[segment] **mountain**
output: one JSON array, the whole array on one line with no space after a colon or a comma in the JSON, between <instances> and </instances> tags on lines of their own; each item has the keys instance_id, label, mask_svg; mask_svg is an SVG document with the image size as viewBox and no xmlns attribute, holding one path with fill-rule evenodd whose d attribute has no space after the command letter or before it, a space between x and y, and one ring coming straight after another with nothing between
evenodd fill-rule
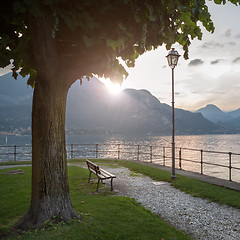
<instances>
[{"instance_id":1,"label":"mountain","mask_svg":"<svg viewBox=\"0 0 240 240\"><path fill-rule=\"evenodd\" d=\"M154 134L171 134L172 121L171 116L171 107L161 102L148 91L146 90L125 89L118 95L111 95L104 84L93 78L90 82L84 81L82 87L77 81L69 90L67 105L67 109L66 128L70 131L92 131L135 134L135 133ZM194 113L176 108L175 115L175 128L177 134L202 134L219 132L221 128L203 117L201 113Z\"/></svg>"},{"instance_id":2,"label":"mountain","mask_svg":"<svg viewBox=\"0 0 240 240\"><path fill-rule=\"evenodd\" d=\"M230 119L224 123L227 124L227 125L232 127L235 128L240 129L240 108L234 111L230 112L228 112L228 113L230 117Z\"/></svg>"},{"instance_id":3,"label":"mountain","mask_svg":"<svg viewBox=\"0 0 240 240\"><path fill-rule=\"evenodd\" d=\"M240 117L236 118L235 118L228 121L224 122L224 125L229 127L238 129L240 132Z\"/></svg>"},{"instance_id":4,"label":"mountain","mask_svg":"<svg viewBox=\"0 0 240 240\"><path fill-rule=\"evenodd\" d=\"M25 133L29 134L31 130L31 110L33 89L27 85L27 79L20 76L19 75L18 80L13 79L12 74L8 73L0 77L0 132L10 132L14 134L21 134Z\"/></svg>"},{"instance_id":5,"label":"mountain","mask_svg":"<svg viewBox=\"0 0 240 240\"><path fill-rule=\"evenodd\" d=\"M68 94L66 118L66 127L67 133L103 133L146 134L163 134L161 135L171 134L172 120L171 114L172 108L166 104L162 103L147 90L126 89L117 95L112 95L107 89L104 84L94 77L89 82L84 78L81 86L78 80L71 87ZM0 94L1 98L0 103L0 132L24 133L30 129L31 123L31 115L32 89L26 85L26 79L22 78L16 81L11 78L10 74L0 77ZM200 112L194 113L176 108L175 113L175 124L176 134L196 134L219 133L226 132L225 128L219 126L204 118ZM233 114L239 115L238 111Z\"/></svg>"},{"instance_id":6,"label":"mountain","mask_svg":"<svg viewBox=\"0 0 240 240\"><path fill-rule=\"evenodd\" d=\"M29 104L21 104L23 105L9 106L0 108L0 135L1 133L2 132L10 132L14 134L29 134L31 131L31 105Z\"/></svg>"},{"instance_id":7,"label":"mountain","mask_svg":"<svg viewBox=\"0 0 240 240\"><path fill-rule=\"evenodd\" d=\"M214 105L210 104L205 107L198 110L195 112L201 113L207 119L213 122L214 123L230 128L235 129L239 129L240 131L240 108L234 111L228 112L223 112L221 109Z\"/></svg>"},{"instance_id":8,"label":"mountain","mask_svg":"<svg viewBox=\"0 0 240 240\"><path fill-rule=\"evenodd\" d=\"M219 108L216 106L212 104L210 104L205 107L198 110L196 112L200 113L207 119L215 123L218 123L226 120L226 122L229 118L228 114L224 112Z\"/></svg>"},{"instance_id":9,"label":"mountain","mask_svg":"<svg viewBox=\"0 0 240 240\"><path fill-rule=\"evenodd\" d=\"M14 106L19 105L27 105L25 104L31 105L32 99L33 89L29 86L27 84L27 78L24 78L20 76L19 75L17 81L13 78L11 73L9 73L2 76L0 76L0 107Z\"/></svg>"},{"instance_id":10,"label":"mountain","mask_svg":"<svg viewBox=\"0 0 240 240\"><path fill-rule=\"evenodd\" d=\"M233 119L240 118L240 108L231 112L228 112L228 113L232 118Z\"/></svg>"}]
</instances>

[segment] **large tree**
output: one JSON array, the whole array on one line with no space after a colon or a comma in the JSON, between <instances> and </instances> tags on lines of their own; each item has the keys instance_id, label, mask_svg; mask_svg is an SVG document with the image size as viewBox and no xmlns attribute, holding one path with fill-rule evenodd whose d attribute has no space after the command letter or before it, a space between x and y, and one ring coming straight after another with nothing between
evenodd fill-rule
<instances>
[{"instance_id":1,"label":"large tree","mask_svg":"<svg viewBox=\"0 0 240 240\"><path fill-rule=\"evenodd\" d=\"M121 82L128 74L118 60L120 58L130 67L134 66L135 60L138 56L149 50L155 49L165 43L168 50L176 42L183 46L184 58L188 58L188 48L190 44L190 40L196 38L201 39L202 35L200 23L210 32L215 31L205 0L148 0L142 1L136 0L2 0L0 11L0 67L5 67L11 63L14 78L19 74L25 76L29 75L28 83L34 88L32 116L32 189L31 202L28 212L20 221L17 226L20 228L34 226L39 226L48 219L54 216L67 220L80 216L73 210L69 194L65 139L65 122L66 100L68 90L73 83L84 76L89 77L93 74L108 77L113 81ZM240 0L229 0L234 4L239 5ZM225 3L225 0L214 0L218 4Z\"/></svg>"}]
</instances>

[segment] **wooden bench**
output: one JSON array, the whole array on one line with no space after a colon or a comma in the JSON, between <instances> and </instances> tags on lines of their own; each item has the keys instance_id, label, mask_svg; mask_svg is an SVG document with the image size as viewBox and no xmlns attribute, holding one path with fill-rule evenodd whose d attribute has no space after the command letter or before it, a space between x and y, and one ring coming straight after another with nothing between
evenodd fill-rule
<instances>
[{"instance_id":1,"label":"wooden bench","mask_svg":"<svg viewBox=\"0 0 240 240\"><path fill-rule=\"evenodd\" d=\"M113 191L113 178L116 178L116 176L104 170L94 163L88 160L86 160L87 165L90 172L89 177L88 183L89 182L90 182L91 177L91 173L93 173L97 176L98 180L97 185L97 192L98 192L100 180L101 181L108 179L111 179L111 191Z\"/></svg>"}]
</instances>

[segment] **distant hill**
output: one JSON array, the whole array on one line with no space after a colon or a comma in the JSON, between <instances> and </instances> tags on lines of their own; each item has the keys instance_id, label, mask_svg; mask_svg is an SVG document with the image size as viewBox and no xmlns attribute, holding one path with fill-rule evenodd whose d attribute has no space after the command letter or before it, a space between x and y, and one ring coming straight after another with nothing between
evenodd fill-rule
<instances>
[{"instance_id":1,"label":"distant hill","mask_svg":"<svg viewBox=\"0 0 240 240\"><path fill-rule=\"evenodd\" d=\"M67 133L103 133L144 134L160 134L162 135L171 134L171 108L169 105L162 103L147 90L124 89L119 95L112 95L107 89L104 84L94 77L89 82L84 78L81 87L79 81L75 82L70 89L68 94L66 120L66 127ZM26 85L26 79L22 78L16 81L12 79L10 73L0 77L0 132L26 133L30 129L31 123L31 107L33 90ZM202 112L194 113L176 108L175 115L175 124L176 134L197 134L220 133L229 132L228 128L217 125L203 117ZM232 114L238 116L238 111Z\"/></svg>"},{"instance_id":2,"label":"distant hill","mask_svg":"<svg viewBox=\"0 0 240 240\"><path fill-rule=\"evenodd\" d=\"M17 80L13 78L11 73L9 73L2 76L0 76L0 107L4 107L11 106L30 104L32 103L32 99L33 89L29 86L27 84L27 79L20 76L19 76Z\"/></svg>"},{"instance_id":3,"label":"distant hill","mask_svg":"<svg viewBox=\"0 0 240 240\"><path fill-rule=\"evenodd\" d=\"M31 110L33 90L30 86L27 85L27 79L20 76L19 75L18 80L13 79L12 74L8 73L0 77L0 132L10 132L16 134L29 134L31 131Z\"/></svg>"},{"instance_id":4,"label":"distant hill","mask_svg":"<svg viewBox=\"0 0 240 240\"><path fill-rule=\"evenodd\" d=\"M223 112L221 109L214 105L210 104L205 107L198 110L195 112L201 113L207 119L213 122L214 123L219 124L226 127L236 129L240 129L240 108L234 111L227 112Z\"/></svg>"},{"instance_id":5,"label":"distant hill","mask_svg":"<svg viewBox=\"0 0 240 240\"><path fill-rule=\"evenodd\" d=\"M30 134L31 130L31 105L29 104L24 104L20 105L16 105L4 107L0 108L0 133L3 132L11 132L15 134Z\"/></svg>"}]
</instances>

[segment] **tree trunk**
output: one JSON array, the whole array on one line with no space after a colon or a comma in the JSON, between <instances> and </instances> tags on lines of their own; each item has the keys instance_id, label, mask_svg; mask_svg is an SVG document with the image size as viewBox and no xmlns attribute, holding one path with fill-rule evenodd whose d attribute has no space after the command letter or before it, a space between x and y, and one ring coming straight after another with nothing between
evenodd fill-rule
<instances>
[{"instance_id":1,"label":"tree trunk","mask_svg":"<svg viewBox=\"0 0 240 240\"><path fill-rule=\"evenodd\" d=\"M47 11L43 17L36 17L29 18L30 22L29 28L31 33L32 55L33 63L36 67L37 73L37 77L35 81L35 85L33 98L32 121L32 188L31 203L27 214L20 220L16 226L18 228L39 227L47 220L53 217L64 220L69 220L79 216L73 209L70 198L69 193L66 153L65 132L65 118L67 93L71 84L64 68L61 63L55 39L52 34L54 27L54 21L51 12Z\"/></svg>"},{"instance_id":2,"label":"tree trunk","mask_svg":"<svg viewBox=\"0 0 240 240\"><path fill-rule=\"evenodd\" d=\"M63 220L69 220L75 217L79 218L79 215L73 210L69 194L66 153L65 134L65 117L67 93L68 89L60 84L53 85L40 83L44 81L37 81L33 97L32 122L32 189L31 204L28 213L21 219L17 225L17 228L39 227L47 220L53 217L56 217Z\"/></svg>"}]
</instances>

